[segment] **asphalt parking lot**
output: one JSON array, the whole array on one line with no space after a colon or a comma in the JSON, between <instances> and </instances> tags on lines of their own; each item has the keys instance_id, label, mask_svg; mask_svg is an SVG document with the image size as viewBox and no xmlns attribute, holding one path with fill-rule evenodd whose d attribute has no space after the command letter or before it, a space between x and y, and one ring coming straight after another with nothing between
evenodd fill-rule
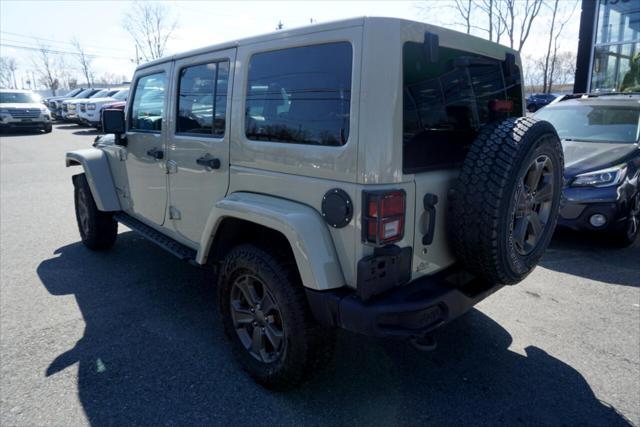
<instances>
[{"instance_id":1,"label":"asphalt parking lot","mask_svg":"<svg viewBox=\"0 0 640 427\"><path fill-rule=\"evenodd\" d=\"M418 352L405 342L373 340L345 333L339 334L336 359L326 371L297 391L281 394L268 392L253 383L235 366L227 349L216 307L213 277L206 271L187 265L123 228L113 251L102 254L88 252L79 241L74 215L71 176L80 170L64 168L64 151L91 146L95 132L72 125L56 125L52 134L1 135L0 141L0 247L0 337L1 399L0 426L63 425L199 425L206 424L293 425L348 424L361 425L515 425L640 425L640 242L625 250L613 249L595 239L565 233L557 235L539 267L520 285L502 290L437 335L438 349L431 353Z\"/></svg>"}]
</instances>

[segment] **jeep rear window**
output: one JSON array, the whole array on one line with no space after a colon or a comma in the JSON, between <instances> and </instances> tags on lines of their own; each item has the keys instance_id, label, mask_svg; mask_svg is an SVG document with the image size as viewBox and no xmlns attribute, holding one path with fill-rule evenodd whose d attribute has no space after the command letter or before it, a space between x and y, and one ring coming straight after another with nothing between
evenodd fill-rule
<instances>
[{"instance_id":1,"label":"jeep rear window","mask_svg":"<svg viewBox=\"0 0 640 427\"><path fill-rule=\"evenodd\" d=\"M293 48L255 54L251 59L249 65L245 114L245 130L247 139L291 143L332 146L344 145L348 139L350 112L352 69L352 46L347 42L325 44Z\"/></svg>"},{"instance_id":2,"label":"jeep rear window","mask_svg":"<svg viewBox=\"0 0 640 427\"><path fill-rule=\"evenodd\" d=\"M450 48L439 47L435 61L429 63L422 43L406 42L403 48L403 173L415 173L426 170L459 166L463 162L470 145L483 125L491 121L522 114L521 85L520 73L517 67L509 68L506 62ZM490 103L495 100L512 100L515 108L511 113L498 113L490 111Z\"/></svg>"}]
</instances>

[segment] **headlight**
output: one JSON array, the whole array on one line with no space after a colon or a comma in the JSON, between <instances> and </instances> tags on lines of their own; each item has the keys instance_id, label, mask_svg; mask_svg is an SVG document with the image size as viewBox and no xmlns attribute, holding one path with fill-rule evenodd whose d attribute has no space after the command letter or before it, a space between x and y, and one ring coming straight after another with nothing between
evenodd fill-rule
<instances>
[{"instance_id":1,"label":"headlight","mask_svg":"<svg viewBox=\"0 0 640 427\"><path fill-rule=\"evenodd\" d=\"M94 104L87 104L86 108L89 110L94 110L96 109L96 105Z\"/></svg>"},{"instance_id":2,"label":"headlight","mask_svg":"<svg viewBox=\"0 0 640 427\"><path fill-rule=\"evenodd\" d=\"M578 187L588 186L599 187L604 187L613 186L619 184L626 174L626 165L620 165L610 168L578 175L575 178L571 184L571 186Z\"/></svg>"}]
</instances>

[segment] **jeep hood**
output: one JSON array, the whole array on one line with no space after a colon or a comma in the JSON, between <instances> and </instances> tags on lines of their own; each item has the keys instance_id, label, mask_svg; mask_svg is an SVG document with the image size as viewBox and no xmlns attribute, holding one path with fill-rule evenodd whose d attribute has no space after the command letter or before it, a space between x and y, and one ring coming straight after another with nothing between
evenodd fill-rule
<instances>
[{"instance_id":1,"label":"jeep hood","mask_svg":"<svg viewBox=\"0 0 640 427\"><path fill-rule=\"evenodd\" d=\"M607 168L623 162L634 156L640 156L640 149L637 144L627 143L589 142L564 140L562 143L564 151L565 163L565 178L569 179L581 173Z\"/></svg>"}]
</instances>

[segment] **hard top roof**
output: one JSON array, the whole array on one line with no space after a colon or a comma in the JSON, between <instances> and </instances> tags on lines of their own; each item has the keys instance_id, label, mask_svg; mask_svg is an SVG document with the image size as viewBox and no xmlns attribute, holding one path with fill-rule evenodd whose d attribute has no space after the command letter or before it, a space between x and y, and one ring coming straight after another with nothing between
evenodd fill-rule
<instances>
[{"instance_id":1,"label":"hard top roof","mask_svg":"<svg viewBox=\"0 0 640 427\"><path fill-rule=\"evenodd\" d=\"M500 45L475 36L444 28L435 26L428 23L398 18L380 17L357 17L347 19L339 20L323 23L316 23L295 28L279 30L264 34L236 40L208 46L187 51L161 58L138 66L136 71L156 65L201 54L257 43L274 40L285 39L291 37L333 30L364 26L365 22L384 22L392 21L400 24L412 26L421 25L430 30L444 33L453 34L474 40L473 45L491 46L492 48L499 47L501 51L516 53L515 51L506 46Z\"/></svg>"}]
</instances>

